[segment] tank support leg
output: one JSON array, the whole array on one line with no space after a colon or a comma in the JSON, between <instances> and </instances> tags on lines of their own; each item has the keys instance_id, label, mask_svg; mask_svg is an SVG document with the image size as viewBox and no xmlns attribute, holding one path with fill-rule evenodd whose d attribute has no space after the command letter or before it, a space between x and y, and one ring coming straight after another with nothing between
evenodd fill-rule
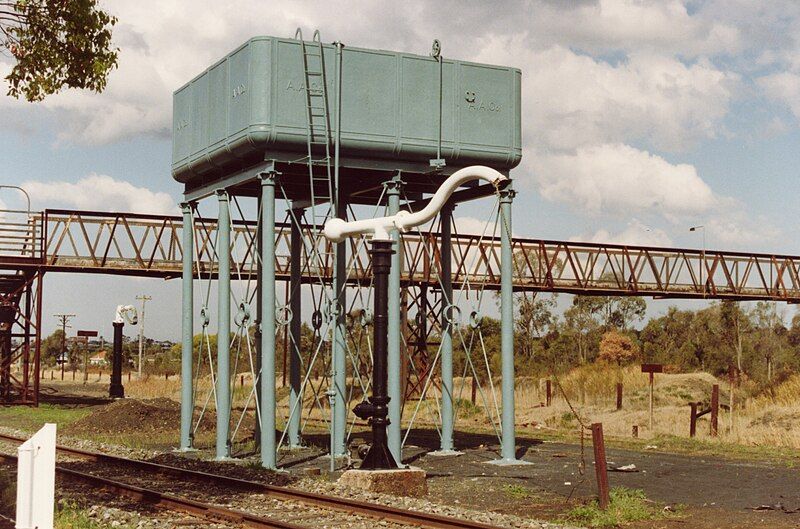
<instances>
[{"instance_id":1,"label":"tank support leg","mask_svg":"<svg viewBox=\"0 0 800 529\"><path fill-rule=\"evenodd\" d=\"M333 303L334 332L332 348L333 388L333 413L331 443L331 453L332 457L342 456L346 454L347 403L346 370L346 321L345 317L346 297L346 241L335 244L333 284L334 288ZM347 204L340 198L336 213L337 218L347 219Z\"/></svg>"},{"instance_id":2,"label":"tank support leg","mask_svg":"<svg viewBox=\"0 0 800 529\"><path fill-rule=\"evenodd\" d=\"M219 203L217 248L218 268L218 322L217 357L217 384L216 393L217 397L216 408L217 415L216 436L216 460L222 460L230 458L229 426L230 422L230 298L231 293L230 258L230 235L231 227L229 197L225 189L216 191Z\"/></svg>"},{"instance_id":3,"label":"tank support leg","mask_svg":"<svg viewBox=\"0 0 800 529\"><path fill-rule=\"evenodd\" d=\"M291 317L289 324L290 343L288 348L289 354L289 381L290 385L289 404L290 416L288 420L288 437L290 449L301 446L300 427L302 411L301 380L301 364L300 349L302 326L301 314L302 302L301 260L303 244L300 220L303 215L303 210L297 208L290 217L291 221L290 244L290 293L289 298Z\"/></svg>"},{"instance_id":4,"label":"tank support leg","mask_svg":"<svg viewBox=\"0 0 800 529\"><path fill-rule=\"evenodd\" d=\"M193 446L192 426L193 408L193 376L192 372L193 360L193 260L194 249L193 236L193 220L191 203L182 203L181 207L183 215L183 232L182 243L183 247L182 264L182 337L181 360L181 413L180 436L180 451L186 451L191 450Z\"/></svg>"},{"instance_id":5,"label":"tank support leg","mask_svg":"<svg viewBox=\"0 0 800 529\"><path fill-rule=\"evenodd\" d=\"M272 171L261 174L261 244L262 280L259 286L262 290L261 311L261 372L260 376L261 450L261 460L263 468L276 469L276 433L275 429L276 417L275 351L276 333L275 260L275 187L276 173Z\"/></svg>"},{"instance_id":6,"label":"tank support leg","mask_svg":"<svg viewBox=\"0 0 800 529\"><path fill-rule=\"evenodd\" d=\"M441 326L442 330L441 343L441 387L442 395L441 399L442 431L440 448L436 453L443 455L458 454L454 449L453 434L454 428L453 383L453 315L452 306L453 302L452 281L452 220L453 206L449 202L440 211L441 224L440 233L440 257L441 261L440 272L440 280L442 293L441 308Z\"/></svg>"},{"instance_id":7,"label":"tank support leg","mask_svg":"<svg viewBox=\"0 0 800 529\"><path fill-rule=\"evenodd\" d=\"M512 233L512 202L515 194L510 184L500 191L501 266L501 382L502 404L501 431L502 429L501 458L492 463L503 465L526 464L525 462L516 459L515 446L515 432L514 331L513 282L512 284L513 264Z\"/></svg>"},{"instance_id":8,"label":"tank support leg","mask_svg":"<svg viewBox=\"0 0 800 529\"><path fill-rule=\"evenodd\" d=\"M400 281L401 271L401 258L402 248L401 237L398 231L393 231L391 235L395 252L391 256L391 265L388 278L388 333L387 356L388 386L388 414L389 418L388 427L388 446L395 461L400 462L402 458L401 448L402 376L401 303L400 299L401 289ZM394 215L399 212L400 196L402 182L399 175L385 183L388 203L388 215Z\"/></svg>"}]
</instances>

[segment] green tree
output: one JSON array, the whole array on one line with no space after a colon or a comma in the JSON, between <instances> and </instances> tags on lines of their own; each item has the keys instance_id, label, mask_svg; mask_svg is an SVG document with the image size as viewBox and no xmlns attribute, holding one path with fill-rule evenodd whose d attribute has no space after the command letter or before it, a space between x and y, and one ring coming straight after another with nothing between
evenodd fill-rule
<instances>
[{"instance_id":1,"label":"green tree","mask_svg":"<svg viewBox=\"0 0 800 529\"><path fill-rule=\"evenodd\" d=\"M584 296L574 296L571 307L564 312L564 324L562 328L562 334L576 345L578 356L578 363L585 364L591 356L592 343L596 344L597 337L593 339L600 327L598 316L601 312L605 303L604 298Z\"/></svg>"},{"instance_id":2,"label":"green tree","mask_svg":"<svg viewBox=\"0 0 800 529\"><path fill-rule=\"evenodd\" d=\"M750 327L750 320L748 316L741 308L737 301L723 300L719 305L720 326L722 330L722 337L731 349L735 357L736 365L740 372L744 371L743 361L744 351L744 336Z\"/></svg>"},{"instance_id":3,"label":"green tree","mask_svg":"<svg viewBox=\"0 0 800 529\"><path fill-rule=\"evenodd\" d=\"M514 322L516 334L521 345L520 352L529 359L533 359L535 349L535 342L545 334L555 322L554 310L556 306L556 294L545 297L538 293L529 294L523 293L516 296L515 302L517 315Z\"/></svg>"},{"instance_id":4,"label":"green tree","mask_svg":"<svg viewBox=\"0 0 800 529\"><path fill-rule=\"evenodd\" d=\"M106 86L109 72L117 66L119 50L112 45L112 28L118 22L116 18L99 8L97 0L0 0L0 44L9 51L16 62L6 79L9 84L8 95L18 98L22 96L29 101L39 101L65 87L102 91Z\"/></svg>"},{"instance_id":5,"label":"green tree","mask_svg":"<svg viewBox=\"0 0 800 529\"><path fill-rule=\"evenodd\" d=\"M762 301L757 303L753 313L756 349L765 363L767 381L772 382L775 360L781 360L788 341L788 333L785 325L783 312L778 310L775 302L768 302Z\"/></svg>"},{"instance_id":6,"label":"green tree","mask_svg":"<svg viewBox=\"0 0 800 529\"><path fill-rule=\"evenodd\" d=\"M49 336L43 339L42 342L40 352L46 364L52 365L56 360L60 352L61 352L64 341L64 333L61 329L57 329Z\"/></svg>"}]
</instances>

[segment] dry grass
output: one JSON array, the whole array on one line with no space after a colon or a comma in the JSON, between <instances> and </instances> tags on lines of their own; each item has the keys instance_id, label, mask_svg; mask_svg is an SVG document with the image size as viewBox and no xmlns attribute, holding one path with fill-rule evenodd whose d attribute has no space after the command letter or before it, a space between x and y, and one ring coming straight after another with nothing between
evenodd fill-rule
<instances>
[{"instance_id":1,"label":"dry grass","mask_svg":"<svg viewBox=\"0 0 800 529\"><path fill-rule=\"evenodd\" d=\"M579 426L572 409L580 416L583 423L602 422L607 436L630 439L632 426L638 426L639 438L650 439L665 435L688 439L689 425L689 401L709 402L713 384L720 384L720 403L727 406L730 401L729 383L706 373L656 374L654 393L654 428L649 429L648 396L648 378L637 365L619 369L606 366L594 365L575 369L554 381L552 406L542 407L545 397L545 380L519 377L516 388L517 423L521 430L542 431L571 434L577 433ZM718 438L710 438L709 415L704 416L698 423L697 438L715 443L800 449L800 428L796 427L800 419L800 374L772 388L768 394L750 396L751 388L741 388L736 391L733 416L725 409L720 410ZM474 405L470 401L471 378L457 378L454 383L458 414L457 428L490 428L480 392ZM134 374L130 381L123 377L127 396L135 398L160 398L180 399L180 377L174 375L167 380L162 376L151 376L138 380ZM328 401L324 394L325 380L314 380L314 386L321 387L319 403L314 403L311 389L306 392L303 416L321 424L329 414ZM415 424L429 426L438 420L438 391L434 385L428 399L420 404ZM233 393L233 406L241 411L252 392L252 378L249 374L236 377ZM288 415L288 388L278 387L279 422ZM212 389L210 377L201 377L197 383L199 405ZM412 399L405 404L403 422L406 427L419 401ZM615 410L617 381L624 385L623 410ZM489 387L486 383L483 388L494 416L495 405ZM500 404L500 380L494 382L495 397ZM89 380L94 383L98 377L94 373ZM100 383L109 383L105 373ZM252 410L254 404L251 399L247 409ZM361 397L357 394L349 408ZM208 406L213 410L213 397Z\"/></svg>"}]
</instances>

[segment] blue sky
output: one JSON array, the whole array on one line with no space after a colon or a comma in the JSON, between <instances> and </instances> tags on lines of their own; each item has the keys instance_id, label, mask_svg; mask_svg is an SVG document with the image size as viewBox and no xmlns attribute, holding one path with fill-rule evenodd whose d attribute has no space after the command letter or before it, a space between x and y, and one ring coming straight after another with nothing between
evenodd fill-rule
<instances>
[{"instance_id":1,"label":"blue sky","mask_svg":"<svg viewBox=\"0 0 800 529\"><path fill-rule=\"evenodd\" d=\"M707 245L712 248L798 253L800 238L794 226L800 193L800 5L790 1L658 1L610 0L563 2L540 0L485 3L448 1L364 2L242 1L232 10L221 2L177 0L168 2L103 2L119 19L114 40L121 49L120 64L103 95L68 91L35 105L0 97L0 183L23 185L33 193L34 207L130 210L169 213L180 198L181 188L170 177L171 91L250 36L261 34L292 36L296 27L320 29L325 40L426 54L434 37L442 40L444 56L515 66L523 69L523 107L524 161L513 174L519 191L514 233L532 237L701 247L701 238L687 228L700 223L707 226ZM107 328L114 306L144 292L152 294L150 328L158 338L178 338L177 285L148 280L52 275L46 281L46 315L62 311L80 314L75 327ZM463 228L478 227L486 217L485 205L461 206L456 212ZM0 75L10 68L9 58L0 55ZM16 197L3 191L0 200L14 206ZM667 302L653 302L653 314L665 309ZM48 333L56 322L45 318Z\"/></svg>"}]
</instances>

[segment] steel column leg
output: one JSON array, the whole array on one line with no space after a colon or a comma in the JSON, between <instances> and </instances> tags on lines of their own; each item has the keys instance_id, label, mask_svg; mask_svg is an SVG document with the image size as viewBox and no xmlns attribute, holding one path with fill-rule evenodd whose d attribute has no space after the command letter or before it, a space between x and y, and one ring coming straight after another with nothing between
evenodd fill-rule
<instances>
[{"instance_id":1,"label":"steel column leg","mask_svg":"<svg viewBox=\"0 0 800 529\"><path fill-rule=\"evenodd\" d=\"M276 416L275 352L276 332L275 261L275 185L276 173L270 172L261 175L261 202L262 212L261 241L262 281L259 287L262 293L261 319L261 373L260 377L261 399L260 403L261 423L261 460L263 468L276 469L276 434L275 430Z\"/></svg>"},{"instance_id":2,"label":"steel column leg","mask_svg":"<svg viewBox=\"0 0 800 529\"><path fill-rule=\"evenodd\" d=\"M226 190L217 190L219 204L217 249L218 267L218 324L217 347L217 383L216 393L217 397L216 408L217 415L216 436L216 459L221 460L230 458L230 449L229 434L231 401L230 392L230 309L231 282L230 259L230 241L231 227L229 198Z\"/></svg>"},{"instance_id":3,"label":"steel column leg","mask_svg":"<svg viewBox=\"0 0 800 529\"><path fill-rule=\"evenodd\" d=\"M524 464L525 462L516 459L515 448L515 425L514 338L513 275L512 224L512 204L515 193L510 184L500 192L501 266L501 372L502 406L501 429L502 429L501 460L494 461L498 464Z\"/></svg>"},{"instance_id":4,"label":"steel column leg","mask_svg":"<svg viewBox=\"0 0 800 529\"><path fill-rule=\"evenodd\" d=\"M295 210L291 217L290 248L290 301L291 319L289 325L290 339L289 350L289 381L290 385L289 404L290 416L288 422L288 436L290 448L301 447L300 431L302 408L301 383L301 363L300 348L302 329L301 311L302 307L301 299L302 293L301 268L302 264L301 260L303 244L301 227L299 223L302 216L302 210Z\"/></svg>"},{"instance_id":5,"label":"steel column leg","mask_svg":"<svg viewBox=\"0 0 800 529\"><path fill-rule=\"evenodd\" d=\"M401 445L402 381L401 327L400 276L402 246L400 233L396 229L391 235L395 252L391 256L391 261L388 279L388 332L387 355L388 387L388 413L389 421L387 433L388 441L388 447L395 461L402 461ZM388 215L395 215L399 212L401 180L399 176L386 183L387 189Z\"/></svg>"},{"instance_id":6,"label":"steel column leg","mask_svg":"<svg viewBox=\"0 0 800 529\"><path fill-rule=\"evenodd\" d=\"M192 209L190 203L182 203L181 207L183 215L183 232L182 243L183 247L182 274L182 338L181 361L181 408L180 451L191 450L193 445L192 425L193 409L193 375L192 371L193 361L193 257L194 250L193 235L193 222Z\"/></svg>"},{"instance_id":7,"label":"steel column leg","mask_svg":"<svg viewBox=\"0 0 800 529\"><path fill-rule=\"evenodd\" d=\"M332 346L333 388L333 397L332 444L331 448L333 456L346 455L347 402L346 397L347 393L346 380L346 311L346 248L347 242L335 243L334 266L334 316L335 320L334 337ZM340 199L337 209L336 216L341 219L347 219L347 204Z\"/></svg>"},{"instance_id":8,"label":"steel column leg","mask_svg":"<svg viewBox=\"0 0 800 529\"><path fill-rule=\"evenodd\" d=\"M453 440L454 424L453 383L453 327L452 320L453 316L452 305L453 301L452 284L452 220L453 206L449 202L440 211L441 224L440 233L441 284L442 294L441 325L442 329L441 344L441 375L442 397L441 402L442 424L442 433L439 454L446 454L455 453Z\"/></svg>"}]
</instances>

